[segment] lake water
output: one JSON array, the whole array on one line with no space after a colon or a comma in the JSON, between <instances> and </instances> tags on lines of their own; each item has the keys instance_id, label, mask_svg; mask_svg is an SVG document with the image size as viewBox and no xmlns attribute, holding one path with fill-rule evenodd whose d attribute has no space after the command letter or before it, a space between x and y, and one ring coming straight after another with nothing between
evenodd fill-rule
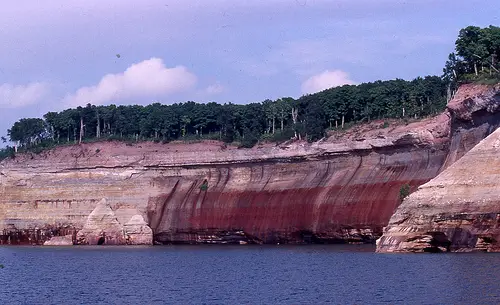
<instances>
[{"instance_id":1,"label":"lake water","mask_svg":"<svg viewBox=\"0 0 500 305\"><path fill-rule=\"evenodd\" d=\"M5 266L0 271L0 300L2 304L328 304L500 304L500 254L375 254L373 246L317 246L182 246L130 247L0 247L0 263Z\"/></svg>"}]
</instances>

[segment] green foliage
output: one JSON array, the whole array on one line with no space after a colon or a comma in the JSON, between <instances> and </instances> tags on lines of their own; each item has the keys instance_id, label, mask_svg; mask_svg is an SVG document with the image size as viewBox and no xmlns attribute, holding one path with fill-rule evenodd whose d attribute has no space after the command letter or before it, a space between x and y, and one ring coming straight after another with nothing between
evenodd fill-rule
<instances>
[{"instance_id":1,"label":"green foliage","mask_svg":"<svg viewBox=\"0 0 500 305\"><path fill-rule=\"evenodd\" d=\"M7 146L6 148L0 149L0 161L1 161L7 158L14 158L15 156L15 151L13 147Z\"/></svg>"},{"instance_id":2,"label":"green foliage","mask_svg":"<svg viewBox=\"0 0 500 305\"><path fill-rule=\"evenodd\" d=\"M460 81L464 83L469 83L471 82L479 84L488 85L492 85L496 84L500 82L500 74L498 73L490 74L492 75L485 73L478 73L478 75L472 74L466 74L462 75Z\"/></svg>"},{"instance_id":3,"label":"green foliage","mask_svg":"<svg viewBox=\"0 0 500 305\"><path fill-rule=\"evenodd\" d=\"M36 146L59 145L66 143L80 143L80 129L83 122L82 142L88 143L105 140L115 140L133 143L146 140L165 143L174 140L197 141L205 139L221 140L227 143L240 142L242 147L252 147L261 140L266 140L279 142L289 140L296 136L311 141L315 141L325 136L325 129L335 126L339 129L376 118L423 117L443 110L446 102L446 83L439 77L428 76L409 81L399 79L354 85L345 85L295 99L289 97L242 105L209 103L205 104L190 102L167 105L156 103L145 106L136 105L124 106L97 106L88 104L84 107L79 107L58 112L48 112L43 119L23 119L15 123L9 131L10 140L18 142L21 150Z\"/></svg>"},{"instance_id":4,"label":"green foliage","mask_svg":"<svg viewBox=\"0 0 500 305\"><path fill-rule=\"evenodd\" d=\"M500 74L495 75L497 76L490 77L480 78L476 80L476 83L484 85L494 85L500 83Z\"/></svg>"},{"instance_id":5,"label":"green foliage","mask_svg":"<svg viewBox=\"0 0 500 305\"><path fill-rule=\"evenodd\" d=\"M115 141L124 141L125 139L119 135L110 135L106 137L106 140L110 142Z\"/></svg>"},{"instance_id":6,"label":"green foliage","mask_svg":"<svg viewBox=\"0 0 500 305\"><path fill-rule=\"evenodd\" d=\"M207 191L208 187L208 181L206 180L205 179L203 183L200 187L200 190L203 191Z\"/></svg>"},{"instance_id":7,"label":"green foliage","mask_svg":"<svg viewBox=\"0 0 500 305\"><path fill-rule=\"evenodd\" d=\"M315 141L320 139L325 136L325 130L326 126L325 113L323 108L320 102L313 99L308 102L306 108L305 117L304 115L305 120L305 124L306 136L308 141Z\"/></svg>"},{"instance_id":8,"label":"green foliage","mask_svg":"<svg viewBox=\"0 0 500 305\"><path fill-rule=\"evenodd\" d=\"M240 147L243 148L252 148L256 144L258 143L260 134L250 129L246 128L244 131L244 134L241 140L241 144Z\"/></svg>"},{"instance_id":9,"label":"green foliage","mask_svg":"<svg viewBox=\"0 0 500 305\"><path fill-rule=\"evenodd\" d=\"M399 198L402 202L408 195L409 197L410 191L410 186L409 184L405 184L401 186L399 192Z\"/></svg>"},{"instance_id":10,"label":"green foliage","mask_svg":"<svg viewBox=\"0 0 500 305\"><path fill-rule=\"evenodd\" d=\"M26 145L30 146L35 145L47 138L48 134L47 128L44 120L39 118L24 118L14 123L14 125L8 131L8 135L11 141L20 143L20 145Z\"/></svg>"},{"instance_id":11,"label":"green foliage","mask_svg":"<svg viewBox=\"0 0 500 305\"><path fill-rule=\"evenodd\" d=\"M267 133L261 136L261 140L265 141L276 142L284 142L294 138L295 133L293 129L291 128L286 128L282 131L278 129L274 134L270 133Z\"/></svg>"},{"instance_id":12,"label":"green foliage","mask_svg":"<svg viewBox=\"0 0 500 305\"><path fill-rule=\"evenodd\" d=\"M452 89L456 89L458 83L467 82L494 83L498 80L500 69L500 27L492 26L484 28L473 26L469 26L460 30L458 37L455 43L455 52L450 54L443 70L443 79L449 82Z\"/></svg>"}]
</instances>

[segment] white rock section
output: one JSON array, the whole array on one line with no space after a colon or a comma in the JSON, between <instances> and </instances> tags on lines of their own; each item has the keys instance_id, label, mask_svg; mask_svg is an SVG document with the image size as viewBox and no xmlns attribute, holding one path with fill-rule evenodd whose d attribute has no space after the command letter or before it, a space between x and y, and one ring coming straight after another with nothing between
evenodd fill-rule
<instances>
[{"instance_id":1,"label":"white rock section","mask_svg":"<svg viewBox=\"0 0 500 305\"><path fill-rule=\"evenodd\" d=\"M115 214L111 208L107 203L106 199L102 199L88 217L84 227L77 234L77 244L98 245L96 244L115 245L120 245L125 244L124 228L123 227L118 220Z\"/></svg>"},{"instance_id":2,"label":"white rock section","mask_svg":"<svg viewBox=\"0 0 500 305\"><path fill-rule=\"evenodd\" d=\"M141 215L134 215L124 226L125 233L127 244L132 245L153 245L153 234L152 230Z\"/></svg>"},{"instance_id":3,"label":"white rock section","mask_svg":"<svg viewBox=\"0 0 500 305\"><path fill-rule=\"evenodd\" d=\"M72 246L73 244L73 236L71 235L68 235L64 236L55 236L53 237L49 240L45 241L44 246Z\"/></svg>"}]
</instances>

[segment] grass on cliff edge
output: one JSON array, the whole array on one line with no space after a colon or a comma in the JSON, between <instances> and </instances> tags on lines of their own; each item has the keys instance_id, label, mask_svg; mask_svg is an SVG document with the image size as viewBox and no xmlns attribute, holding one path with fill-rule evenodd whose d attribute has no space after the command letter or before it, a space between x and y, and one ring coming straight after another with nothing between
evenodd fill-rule
<instances>
[{"instance_id":1,"label":"grass on cliff edge","mask_svg":"<svg viewBox=\"0 0 500 305\"><path fill-rule=\"evenodd\" d=\"M462 76L459 80L458 84L465 84L470 83L484 85L495 85L500 84L500 73L491 74L484 72L482 72L477 75L473 74L466 74Z\"/></svg>"}]
</instances>

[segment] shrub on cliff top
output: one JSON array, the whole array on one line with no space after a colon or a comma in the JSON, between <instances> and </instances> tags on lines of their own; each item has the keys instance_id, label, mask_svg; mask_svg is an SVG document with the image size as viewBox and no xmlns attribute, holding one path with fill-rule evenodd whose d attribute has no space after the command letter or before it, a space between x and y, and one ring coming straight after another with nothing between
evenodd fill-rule
<instances>
[{"instance_id":1,"label":"shrub on cliff top","mask_svg":"<svg viewBox=\"0 0 500 305\"><path fill-rule=\"evenodd\" d=\"M2 149L0 149L0 161L7 158L11 158L15 156L15 152L14 148L7 146L6 148Z\"/></svg>"}]
</instances>

